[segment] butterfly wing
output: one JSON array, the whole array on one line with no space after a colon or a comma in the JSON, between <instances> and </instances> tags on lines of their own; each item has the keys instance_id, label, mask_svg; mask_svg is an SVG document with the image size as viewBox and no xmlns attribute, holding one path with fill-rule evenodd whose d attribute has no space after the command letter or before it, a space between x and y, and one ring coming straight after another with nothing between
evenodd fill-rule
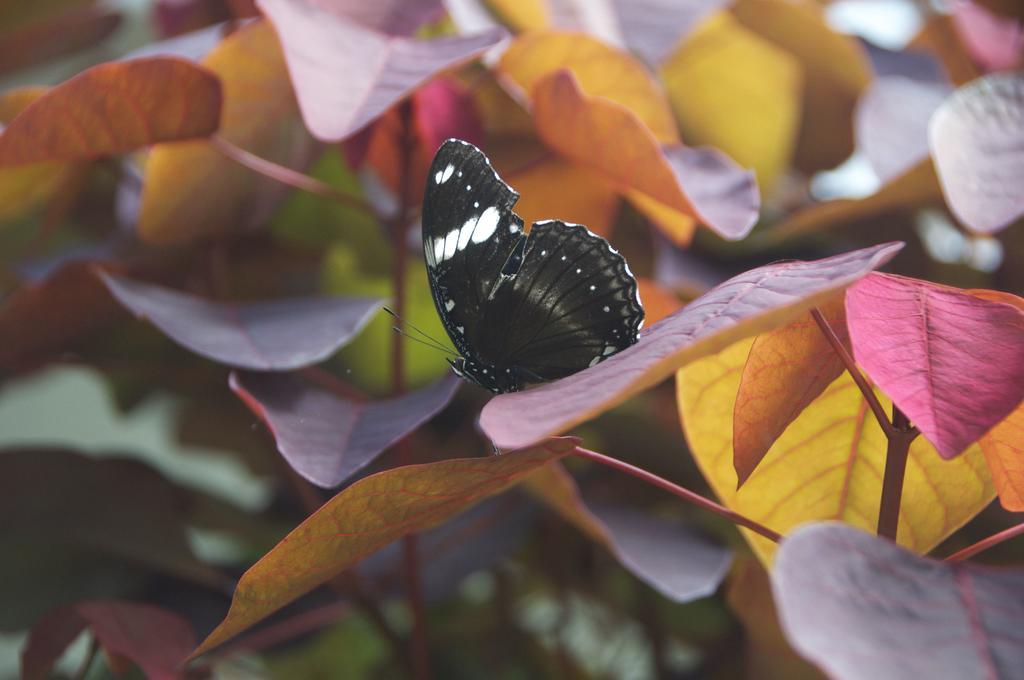
<instances>
[{"instance_id":1,"label":"butterfly wing","mask_svg":"<svg viewBox=\"0 0 1024 680\"><path fill-rule=\"evenodd\" d=\"M423 246L429 280L436 307L447 333L460 353L470 361L480 361L479 348L487 348L486 308L491 306L488 297L499 279L509 255L523 239L523 221L511 210L519 195L498 177L484 154L471 144L452 139L445 142L435 156L428 177L422 215Z\"/></svg>"},{"instance_id":2,"label":"butterfly wing","mask_svg":"<svg viewBox=\"0 0 1024 680\"><path fill-rule=\"evenodd\" d=\"M580 225L556 221L535 222L528 236L523 262L516 276L502 287L486 310L484 345L496 347L501 363L512 366L528 381L552 380L578 372L635 343L644 317L636 281L623 257L603 239Z\"/></svg>"}]
</instances>

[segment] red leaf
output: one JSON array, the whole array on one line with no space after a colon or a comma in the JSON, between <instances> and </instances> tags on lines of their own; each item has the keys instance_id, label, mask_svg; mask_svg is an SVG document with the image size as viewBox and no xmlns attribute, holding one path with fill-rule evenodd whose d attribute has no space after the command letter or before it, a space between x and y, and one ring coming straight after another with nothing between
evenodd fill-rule
<instances>
[{"instance_id":1,"label":"red leaf","mask_svg":"<svg viewBox=\"0 0 1024 680\"><path fill-rule=\"evenodd\" d=\"M500 395L485 405L479 423L498 447L514 448L566 430L605 411L660 382L687 363L716 352L742 338L781 325L839 291L889 260L903 245L899 243L888 243L812 262L785 262L754 269L724 282L681 310L648 329L637 344L578 374L523 392Z\"/></svg>"},{"instance_id":2,"label":"red leaf","mask_svg":"<svg viewBox=\"0 0 1024 680\"><path fill-rule=\"evenodd\" d=\"M961 290L892 275L872 274L849 289L846 300L847 321L855 358L877 384L909 418L945 459L953 458L1011 413L1024 395L1024 312L1012 305L988 301Z\"/></svg>"},{"instance_id":3,"label":"red leaf","mask_svg":"<svg viewBox=\"0 0 1024 680\"><path fill-rule=\"evenodd\" d=\"M85 71L49 91L23 110L0 134L0 167L48 161L73 161L127 152L150 144L209 136L218 129L221 105L221 88L216 76L199 66L176 58L149 58L101 64Z\"/></svg>"},{"instance_id":4,"label":"red leaf","mask_svg":"<svg viewBox=\"0 0 1024 680\"><path fill-rule=\"evenodd\" d=\"M933 115L929 129L929 144L947 203L956 217L972 230L984 233L992 233L1000 230L1024 215L1024 193L1020 188L1024 170L1024 145L1020 141L1024 136L1024 74L1011 72L994 74L978 79L957 90Z\"/></svg>"},{"instance_id":5,"label":"red leaf","mask_svg":"<svg viewBox=\"0 0 1024 680\"><path fill-rule=\"evenodd\" d=\"M364 27L325 7L312 4L307 0L259 0L259 7L272 21L281 41L303 117L311 133L323 141L339 141L355 133L439 72L473 58L501 40L504 35L499 29L472 36L423 40L385 35Z\"/></svg>"},{"instance_id":6,"label":"red leaf","mask_svg":"<svg viewBox=\"0 0 1024 680\"><path fill-rule=\"evenodd\" d=\"M259 373L232 374L229 381L231 388L248 407L264 421L274 436L278 449L287 462L303 477L324 488L336 487L371 462L381 453L442 410L452 398L461 381L450 375L429 387L394 399L378 401L360 401L342 398L302 382L294 376Z\"/></svg>"},{"instance_id":7,"label":"red leaf","mask_svg":"<svg viewBox=\"0 0 1024 680\"><path fill-rule=\"evenodd\" d=\"M44 679L49 677L52 666L69 644L87 627L108 653L127 658L136 663L148 678L169 680L182 677L181 664L195 643L190 625L178 615L154 606L114 600L82 602L56 610L34 626L22 654L22 677L26 680Z\"/></svg>"},{"instance_id":8,"label":"red leaf","mask_svg":"<svg viewBox=\"0 0 1024 680\"><path fill-rule=\"evenodd\" d=\"M255 302L215 302L154 285L101 273L102 279L116 299L139 317L148 319L169 337L193 352L231 366L260 370L287 370L309 365L325 359L356 336L379 309L382 300L375 298L301 298Z\"/></svg>"},{"instance_id":9,"label":"red leaf","mask_svg":"<svg viewBox=\"0 0 1024 680\"><path fill-rule=\"evenodd\" d=\"M786 636L800 653L820 666L831 677L847 680L877 680L885 678L1016 678L1024 666L1024 640L1019 623L1024 619L1024 570L994 570L969 564L947 563L920 557L884 539L844 525L828 523L805 526L791 533L782 544L770 578Z\"/></svg>"}]
</instances>

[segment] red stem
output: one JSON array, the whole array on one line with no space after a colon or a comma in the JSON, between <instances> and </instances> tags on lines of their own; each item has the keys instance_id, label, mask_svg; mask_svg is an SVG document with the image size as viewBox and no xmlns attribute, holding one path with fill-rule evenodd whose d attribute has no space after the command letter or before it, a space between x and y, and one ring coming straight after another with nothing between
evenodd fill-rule
<instances>
[{"instance_id":1,"label":"red stem","mask_svg":"<svg viewBox=\"0 0 1024 680\"><path fill-rule=\"evenodd\" d=\"M892 434L887 435L887 448L885 468L883 475L877 534L895 541L897 534L899 515L905 472L911 443L918 434L916 428L911 428L907 417L893 404Z\"/></svg>"},{"instance_id":2,"label":"red stem","mask_svg":"<svg viewBox=\"0 0 1024 680\"><path fill-rule=\"evenodd\" d=\"M855 361L846 348L836 335L828 322L817 308L813 308L810 313L825 337L842 361L846 369L853 379L862 393L884 433L889 437L895 430L873 390L856 365Z\"/></svg>"},{"instance_id":3,"label":"red stem","mask_svg":"<svg viewBox=\"0 0 1024 680\"><path fill-rule=\"evenodd\" d=\"M404 313L407 261L407 243L412 197L413 156L415 141L413 136L411 104L407 101L400 105L401 123L401 137L399 141L402 157L398 193L398 212L391 226L391 233L395 256L393 267L393 286L394 306L398 332L393 334L391 360L393 393L397 396L405 392L404 375L404 346L401 334ZM413 618L412 647L413 675L418 680L425 680L431 677L426 610L421 585L418 563L418 543L416 535L410 534L403 538L403 562L402 566L408 602ZM410 451L406 442L398 442L399 465L407 465L411 463Z\"/></svg>"},{"instance_id":4,"label":"red stem","mask_svg":"<svg viewBox=\"0 0 1024 680\"><path fill-rule=\"evenodd\" d=\"M286 185L334 200L340 203L368 213L372 212L371 207L364 201L319 180L258 156L239 147L219 136L212 136L209 140L212 147L226 157L253 171Z\"/></svg>"},{"instance_id":5,"label":"red stem","mask_svg":"<svg viewBox=\"0 0 1024 680\"><path fill-rule=\"evenodd\" d=\"M946 558L946 561L955 562L965 560L985 550L1005 541L1020 535L1024 535L1024 523L1021 523L986 538L972 545L960 550Z\"/></svg>"},{"instance_id":6,"label":"red stem","mask_svg":"<svg viewBox=\"0 0 1024 680\"><path fill-rule=\"evenodd\" d=\"M751 519L746 517L696 493L647 471L630 464L602 454L579 447L575 447L574 454L631 475L669 492L685 501L714 513L750 530L774 542L778 542L783 538L780 534Z\"/></svg>"}]
</instances>

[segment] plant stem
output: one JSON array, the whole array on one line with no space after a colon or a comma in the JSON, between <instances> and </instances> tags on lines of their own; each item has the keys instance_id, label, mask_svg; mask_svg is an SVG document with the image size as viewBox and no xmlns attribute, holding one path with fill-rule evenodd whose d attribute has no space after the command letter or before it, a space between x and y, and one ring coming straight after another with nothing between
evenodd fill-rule
<instances>
[{"instance_id":1,"label":"plant stem","mask_svg":"<svg viewBox=\"0 0 1024 680\"><path fill-rule=\"evenodd\" d=\"M281 183L330 199L370 214L373 210L366 202L317 179L260 157L233 144L222 137L214 135L209 140L211 146L221 154L247 168Z\"/></svg>"},{"instance_id":2,"label":"plant stem","mask_svg":"<svg viewBox=\"0 0 1024 680\"><path fill-rule=\"evenodd\" d=\"M817 308L812 308L811 314L821 331L841 360L862 393L884 433L889 438L895 430L888 418L883 407L871 387L858 368L853 358L839 339L825 318Z\"/></svg>"},{"instance_id":3,"label":"plant stem","mask_svg":"<svg viewBox=\"0 0 1024 680\"><path fill-rule=\"evenodd\" d=\"M400 332L404 323L407 258L407 240L412 204L413 155L415 142L413 134L412 108L409 101L400 104L401 128L399 144L401 153L398 195L398 211L390 229L395 256L392 275L393 298L397 328ZM415 533L403 537L403 572L408 603L413 618L412 645L413 675L418 680L425 680L431 677L426 610L421 586L418 562L418 542ZM392 335L391 367L392 371L392 391L396 397L405 391L404 376L404 343L399 331ZM411 453L406 440L397 443L399 466L411 464Z\"/></svg>"},{"instance_id":4,"label":"plant stem","mask_svg":"<svg viewBox=\"0 0 1024 680\"><path fill-rule=\"evenodd\" d=\"M972 545L960 550L946 558L946 561L955 562L965 560L985 550L1005 541L1020 535L1024 535L1024 523L1021 523L986 538Z\"/></svg>"},{"instance_id":5,"label":"plant stem","mask_svg":"<svg viewBox=\"0 0 1024 680\"><path fill-rule=\"evenodd\" d=\"M579 447L576 447L573 453L579 456L626 473L669 492L685 501L714 513L750 530L774 542L778 542L783 538L780 534L764 526L752 519L746 517L696 493L647 471L630 464L602 454Z\"/></svg>"},{"instance_id":6,"label":"plant stem","mask_svg":"<svg viewBox=\"0 0 1024 680\"><path fill-rule=\"evenodd\" d=\"M911 428L907 418L894 403L893 407L892 434L887 434L888 441L885 468L882 483L882 488L878 522L877 534L895 541L897 532L903 484L910 445L919 432L915 428Z\"/></svg>"}]
</instances>

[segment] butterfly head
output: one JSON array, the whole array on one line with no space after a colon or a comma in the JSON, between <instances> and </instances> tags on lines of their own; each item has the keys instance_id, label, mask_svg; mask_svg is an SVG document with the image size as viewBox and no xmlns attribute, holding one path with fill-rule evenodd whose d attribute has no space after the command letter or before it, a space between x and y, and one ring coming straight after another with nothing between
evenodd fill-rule
<instances>
[{"instance_id":1,"label":"butterfly head","mask_svg":"<svg viewBox=\"0 0 1024 680\"><path fill-rule=\"evenodd\" d=\"M520 391L522 385L516 371L511 368L502 369L492 366L484 365L461 357L455 360L448 360L454 372L461 377L479 386L498 394Z\"/></svg>"}]
</instances>

